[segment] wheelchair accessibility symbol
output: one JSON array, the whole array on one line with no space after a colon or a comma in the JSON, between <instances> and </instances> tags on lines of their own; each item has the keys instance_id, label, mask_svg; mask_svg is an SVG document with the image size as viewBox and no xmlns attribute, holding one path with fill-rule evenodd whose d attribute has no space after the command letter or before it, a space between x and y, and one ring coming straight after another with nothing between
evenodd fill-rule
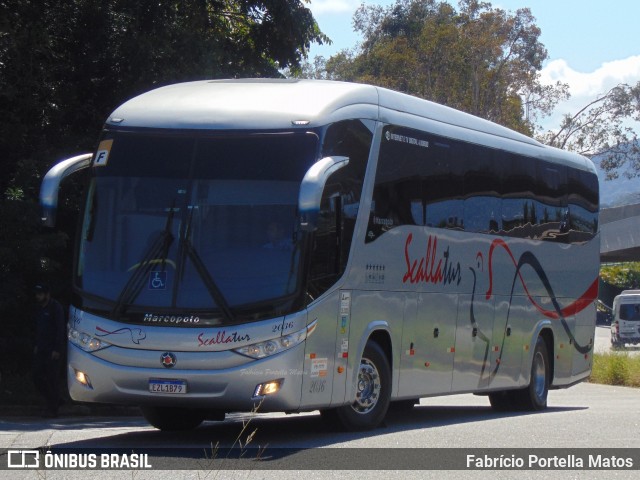
<instances>
[{"instance_id":1,"label":"wheelchair accessibility symbol","mask_svg":"<svg viewBox=\"0 0 640 480\"><path fill-rule=\"evenodd\" d=\"M167 271L153 271L149 273L149 281L148 286L149 290L162 290L166 289L167 275Z\"/></svg>"}]
</instances>

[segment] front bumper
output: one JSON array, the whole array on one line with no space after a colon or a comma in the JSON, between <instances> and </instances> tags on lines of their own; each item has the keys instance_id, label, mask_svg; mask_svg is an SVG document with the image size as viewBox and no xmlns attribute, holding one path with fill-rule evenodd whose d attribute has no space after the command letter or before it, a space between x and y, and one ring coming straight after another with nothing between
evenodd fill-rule
<instances>
[{"instance_id":1,"label":"front bumper","mask_svg":"<svg viewBox=\"0 0 640 480\"><path fill-rule=\"evenodd\" d=\"M635 334L637 335L627 334L622 333L616 336L619 343L640 343L640 335Z\"/></svg>"},{"instance_id":2,"label":"front bumper","mask_svg":"<svg viewBox=\"0 0 640 480\"><path fill-rule=\"evenodd\" d=\"M260 411L296 411L300 406L302 385L305 341L287 351L239 366L218 369L200 368L179 369L180 362L173 368L164 368L158 360L158 368L153 368L143 362L138 366L126 366L107 361L73 346L69 344L67 373L70 397L75 401L133 405L173 406L191 408L202 408L229 411L250 411L260 404ZM149 389L149 379L183 380L187 386L187 394L151 393ZM283 379L280 390L275 393L261 397L253 397L257 385L277 379ZM201 352L202 365L216 365L214 352ZM76 379L77 370L87 376L90 386L84 385ZM159 359L163 352L159 352L151 352ZM182 352L175 352L179 358Z\"/></svg>"}]
</instances>

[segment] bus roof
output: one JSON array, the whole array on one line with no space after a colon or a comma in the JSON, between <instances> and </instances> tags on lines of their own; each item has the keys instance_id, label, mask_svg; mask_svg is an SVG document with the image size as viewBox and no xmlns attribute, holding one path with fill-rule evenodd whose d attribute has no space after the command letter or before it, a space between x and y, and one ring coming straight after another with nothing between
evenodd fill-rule
<instances>
[{"instance_id":1,"label":"bus roof","mask_svg":"<svg viewBox=\"0 0 640 480\"><path fill-rule=\"evenodd\" d=\"M153 90L133 98L116 109L107 121L110 126L196 130L223 130L312 128L341 120L357 118L385 121L385 112L398 112L419 119L424 119L482 135L486 134L498 139L516 142L532 156L547 158L594 172L591 162L578 155L545 146L529 137L489 121L433 102L375 86L335 81L284 79L240 79L236 80L207 80L170 85Z\"/></svg>"},{"instance_id":2,"label":"bus roof","mask_svg":"<svg viewBox=\"0 0 640 480\"><path fill-rule=\"evenodd\" d=\"M301 126L305 128L327 124L335 120L336 112L346 109L357 109L360 118L377 118L378 95L375 87L338 82L272 79L241 79L201 81L170 85L147 92L126 102L113 113L110 122L115 118L122 119L121 125L141 127L195 129L279 129L292 127L292 122L305 121L310 123Z\"/></svg>"}]
</instances>

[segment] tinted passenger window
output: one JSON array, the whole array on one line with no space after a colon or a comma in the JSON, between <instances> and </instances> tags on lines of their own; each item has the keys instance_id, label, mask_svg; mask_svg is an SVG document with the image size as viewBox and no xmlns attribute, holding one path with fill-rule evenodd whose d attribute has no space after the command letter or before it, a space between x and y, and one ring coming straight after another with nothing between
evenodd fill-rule
<instances>
[{"instance_id":1,"label":"tinted passenger window","mask_svg":"<svg viewBox=\"0 0 640 480\"><path fill-rule=\"evenodd\" d=\"M382 139L366 241L370 243L389 230L402 225L423 226L525 238L577 243L589 240L597 232L598 194L597 176L589 172L569 169L564 166L483 146L437 136L406 128L390 126L385 128Z\"/></svg>"},{"instance_id":2,"label":"tinted passenger window","mask_svg":"<svg viewBox=\"0 0 640 480\"><path fill-rule=\"evenodd\" d=\"M425 207L425 225L431 227L454 229L460 230L464 229L463 205L463 172L464 160L455 156L456 145L442 139L434 139L432 143L433 160L429 162L428 169L422 181L423 189L423 196Z\"/></svg>"},{"instance_id":3,"label":"tinted passenger window","mask_svg":"<svg viewBox=\"0 0 640 480\"><path fill-rule=\"evenodd\" d=\"M387 127L384 132L380 152L366 242L373 241L385 232L395 227L403 225L413 225L463 229L463 187L462 164L452 153L451 141L410 129L394 127Z\"/></svg>"},{"instance_id":4,"label":"tinted passenger window","mask_svg":"<svg viewBox=\"0 0 640 480\"><path fill-rule=\"evenodd\" d=\"M537 223L536 211L534 198L536 169L533 159L503 152L502 170L503 174L502 219L503 230L506 235L522 238L534 238L534 227Z\"/></svg>"},{"instance_id":5,"label":"tinted passenger window","mask_svg":"<svg viewBox=\"0 0 640 480\"><path fill-rule=\"evenodd\" d=\"M428 165L430 161L429 141L424 134L413 130L394 127L386 127L383 134L379 157L366 242L373 241L381 235L395 227L403 225L425 225L425 220L422 182L427 173Z\"/></svg>"},{"instance_id":6,"label":"tinted passenger window","mask_svg":"<svg viewBox=\"0 0 640 480\"><path fill-rule=\"evenodd\" d=\"M598 227L598 180L595 174L584 171L574 170L570 170L568 177L569 197L568 195L569 218L568 230L570 243L581 243L587 241L596 234Z\"/></svg>"},{"instance_id":7,"label":"tinted passenger window","mask_svg":"<svg viewBox=\"0 0 640 480\"><path fill-rule=\"evenodd\" d=\"M464 153L464 162L467 167L464 177L464 226L466 231L485 233L499 233L501 229L502 218L501 205L501 197L502 169L497 156L497 151L490 149L469 145L460 150Z\"/></svg>"},{"instance_id":8,"label":"tinted passenger window","mask_svg":"<svg viewBox=\"0 0 640 480\"><path fill-rule=\"evenodd\" d=\"M537 188L536 215L538 222L535 238L554 241L566 241L568 230L567 187L567 171L565 167L551 164L547 162L538 162L536 172Z\"/></svg>"}]
</instances>

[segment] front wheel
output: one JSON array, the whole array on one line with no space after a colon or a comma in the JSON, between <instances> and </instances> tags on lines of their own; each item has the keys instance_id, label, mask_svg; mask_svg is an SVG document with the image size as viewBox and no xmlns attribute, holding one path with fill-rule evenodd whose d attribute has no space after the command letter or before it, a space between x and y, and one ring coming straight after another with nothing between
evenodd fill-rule
<instances>
[{"instance_id":1,"label":"front wheel","mask_svg":"<svg viewBox=\"0 0 640 480\"><path fill-rule=\"evenodd\" d=\"M412 411L415 405L419 404L420 400L417 398L416 399L402 400L398 401L394 401L390 403L388 411L395 413L403 413Z\"/></svg>"},{"instance_id":2,"label":"front wheel","mask_svg":"<svg viewBox=\"0 0 640 480\"><path fill-rule=\"evenodd\" d=\"M192 409L177 409L166 407L158 407L146 406L141 408L144 417L151 425L158 429L165 431L181 431L194 429L200 425L204 420L206 416L204 410Z\"/></svg>"},{"instance_id":3,"label":"front wheel","mask_svg":"<svg viewBox=\"0 0 640 480\"><path fill-rule=\"evenodd\" d=\"M366 344L360 364L356 384L356 393L354 402L349 405L338 407L334 412L340 424L348 430L365 430L372 429L380 425L384 419L389 408L391 389L391 372L388 360L382 348L375 341L370 341Z\"/></svg>"}]
</instances>

